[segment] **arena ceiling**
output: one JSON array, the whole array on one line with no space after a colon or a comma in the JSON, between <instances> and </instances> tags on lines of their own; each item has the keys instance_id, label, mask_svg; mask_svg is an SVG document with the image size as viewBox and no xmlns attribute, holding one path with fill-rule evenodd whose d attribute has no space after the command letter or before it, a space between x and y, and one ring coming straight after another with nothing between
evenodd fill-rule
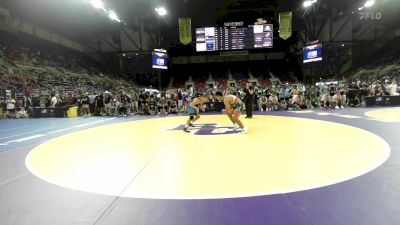
<instances>
[{"instance_id":1,"label":"arena ceiling","mask_svg":"<svg viewBox=\"0 0 400 225\"><path fill-rule=\"evenodd\" d=\"M115 10L119 17L126 22L128 26L136 26L138 19L142 19L150 26L157 22L157 16L154 10L155 7L162 5L166 7L169 13L168 18L170 29L176 31L178 17L191 17L193 26L211 26L215 24L218 19L249 19L253 21L267 11L276 11L276 9L284 0L260 0L254 1L232 0L124 0L103 0L107 8ZM115 33L119 28L118 24L110 20L103 14L91 7L87 0L1 0L0 5L10 10L12 14L27 21L34 23L79 41L83 41L90 38ZM248 14L239 18L232 16L233 15L243 14L244 11L253 11L255 7L260 9L256 13Z\"/></svg>"},{"instance_id":2,"label":"arena ceiling","mask_svg":"<svg viewBox=\"0 0 400 225\"><path fill-rule=\"evenodd\" d=\"M297 17L305 16L317 12L319 18L323 18L332 13L337 16L354 12L366 0L319 0L318 7L306 10L302 6L302 0L102 0L108 9L113 9L126 24L134 29L140 18L147 26L152 26L157 23L158 17L155 12L154 8L161 5L166 7L169 13L167 19L168 23L163 24L163 34L170 37L171 42L178 39L177 17L191 17L193 27L220 25L225 21L244 21L250 24L260 16L277 25L278 12L289 10L294 11ZM0 5L11 10L11 14L49 29L83 43L96 37L117 35L121 25L110 20L102 13L92 7L87 0L0 0ZM394 26L399 23L392 23L399 20L400 5L397 0L375 0L382 5L388 25ZM294 22L294 30L302 29L301 23Z\"/></svg>"}]
</instances>

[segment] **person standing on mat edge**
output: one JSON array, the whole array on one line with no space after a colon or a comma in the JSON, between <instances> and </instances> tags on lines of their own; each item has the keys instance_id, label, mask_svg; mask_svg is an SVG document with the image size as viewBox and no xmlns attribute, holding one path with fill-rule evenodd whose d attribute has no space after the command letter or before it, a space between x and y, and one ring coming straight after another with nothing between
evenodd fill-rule
<instances>
[{"instance_id":1,"label":"person standing on mat edge","mask_svg":"<svg viewBox=\"0 0 400 225\"><path fill-rule=\"evenodd\" d=\"M244 90L245 94L245 99L246 117L244 118L252 118L253 104L254 92L254 88L248 83L247 82L246 87Z\"/></svg>"},{"instance_id":2,"label":"person standing on mat edge","mask_svg":"<svg viewBox=\"0 0 400 225\"><path fill-rule=\"evenodd\" d=\"M210 97L209 94L205 93L200 97L194 98L193 101L188 104L187 109L189 115L189 119L188 119L184 129L182 130L188 133L190 133L191 132L187 129L191 126L193 127L193 122L197 121L200 117L199 111L204 111L204 109L203 104L209 101Z\"/></svg>"}]
</instances>

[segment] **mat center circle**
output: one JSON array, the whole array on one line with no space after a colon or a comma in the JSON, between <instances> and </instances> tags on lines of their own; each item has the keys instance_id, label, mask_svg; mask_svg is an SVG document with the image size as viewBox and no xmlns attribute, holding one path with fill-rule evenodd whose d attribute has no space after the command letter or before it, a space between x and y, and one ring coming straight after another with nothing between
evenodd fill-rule
<instances>
[{"instance_id":1,"label":"mat center circle","mask_svg":"<svg viewBox=\"0 0 400 225\"><path fill-rule=\"evenodd\" d=\"M197 124L200 128L192 128L192 133L204 131L194 135L183 132L180 127L185 121L187 117L172 117L126 122L98 127L65 135L51 140L38 146L30 152L26 159L26 164L29 170L38 177L51 183L72 189L96 193L126 197L182 199L224 198L231 197L252 196L292 192L325 186L348 180L366 173L381 165L389 156L391 150L385 141L373 133L351 126L330 122L292 117L268 116L259 116L244 121L249 130L247 134L229 133L231 125L225 115L207 115L201 117Z\"/></svg>"}]
</instances>

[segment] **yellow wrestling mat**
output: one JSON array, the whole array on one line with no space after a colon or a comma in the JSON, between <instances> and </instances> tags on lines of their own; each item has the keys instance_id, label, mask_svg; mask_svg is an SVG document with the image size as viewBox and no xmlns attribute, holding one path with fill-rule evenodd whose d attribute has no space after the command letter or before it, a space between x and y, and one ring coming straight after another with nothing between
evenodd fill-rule
<instances>
[{"instance_id":1,"label":"yellow wrestling mat","mask_svg":"<svg viewBox=\"0 0 400 225\"><path fill-rule=\"evenodd\" d=\"M400 108L390 108L386 109L374 110L366 112L365 115L368 117L373 118L386 122L400 122Z\"/></svg>"},{"instance_id":2,"label":"yellow wrestling mat","mask_svg":"<svg viewBox=\"0 0 400 225\"><path fill-rule=\"evenodd\" d=\"M191 134L183 132L181 128L187 117L171 117L127 122L98 127L62 136L49 141L33 149L26 158L26 166L33 174L51 183L76 190L125 197L183 199L222 198L284 193L320 187L351 179L371 171L380 165L389 157L390 147L385 141L376 135L361 129L342 124L301 118L272 116L255 116L252 120L241 119L249 128L248 134L236 134L227 127L231 125L227 117L223 115L201 116Z\"/></svg>"}]
</instances>

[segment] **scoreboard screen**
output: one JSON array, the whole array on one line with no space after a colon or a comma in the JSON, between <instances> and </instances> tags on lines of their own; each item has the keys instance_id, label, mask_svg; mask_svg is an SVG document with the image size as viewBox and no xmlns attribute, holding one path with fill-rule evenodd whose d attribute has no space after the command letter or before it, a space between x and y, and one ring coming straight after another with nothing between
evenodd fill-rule
<instances>
[{"instance_id":1,"label":"scoreboard screen","mask_svg":"<svg viewBox=\"0 0 400 225\"><path fill-rule=\"evenodd\" d=\"M237 50L248 49L271 48L273 47L273 24L264 24L262 25L253 25L246 27L214 27L196 28L196 51L199 52L210 51Z\"/></svg>"},{"instance_id":2,"label":"scoreboard screen","mask_svg":"<svg viewBox=\"0 0 400 225\"><path fill-rule=\"evenodd\" d=\"M305 46L303 50L303 63L313 62L322 60L322 44L317 44L313 45Z\"/></svg>"},{"instance_id":3,"label":"scoreboard screen","mask_svg":"<svg viewBox=\"0 0 400 225\"><path fill-rule=\"evenodd\" d=\"M152 54L152 68L159 69L168 69L168 56L166 50L159 49L155 49Z\"/></svg>"}]
</instances>

